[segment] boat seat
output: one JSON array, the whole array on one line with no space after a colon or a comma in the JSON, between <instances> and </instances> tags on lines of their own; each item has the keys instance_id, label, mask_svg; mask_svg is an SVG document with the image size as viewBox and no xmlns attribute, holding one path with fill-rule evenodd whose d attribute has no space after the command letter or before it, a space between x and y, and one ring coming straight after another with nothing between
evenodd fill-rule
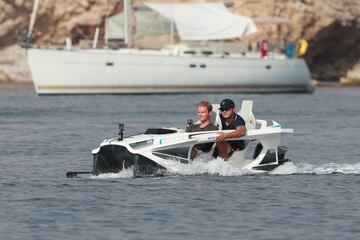
<instances>
[{"instance_id":1,"label":"boat seat","mask_svg":"<svg viewBox=\"0 0 360 240\"><path fill-rule=\"evenodd\" d=\"M256 127L256 120L254 115L252 111L253 101L251 100L243 100L242 103L240 111L237 113L245 120L246 128L249 129L255 129Z\"/></svg>"},{"instance_id":2,"label":"boat seat","mask_svg":"<svg viewBox=\"0 0 360 240\"><path fill-rule=\"evenodd\" d=\"M222 123L220 117L220 109L219 111L220 105L218 104L212 104L212 110L213 108L211 115L211 121L217 128L218 126L218 130L222 130Z\"/></svg>"}]
</instances>

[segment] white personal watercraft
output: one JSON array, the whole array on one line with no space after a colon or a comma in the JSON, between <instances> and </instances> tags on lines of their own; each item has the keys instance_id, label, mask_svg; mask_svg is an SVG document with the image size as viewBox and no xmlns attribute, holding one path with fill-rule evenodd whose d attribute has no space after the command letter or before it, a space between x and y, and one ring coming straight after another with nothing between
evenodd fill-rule
<instances>
[{"instance_id":1,"label":"white personal watercraft","mask_svg":"<svg viewBox=\"0 0 360 240\"><path fill-rule=\"evenodd\" d=\"M124 169L133 169L134 176L155 175L163 175L169 172L175 172L181 165L189 163L193 161L210 161L217 158L216 144L214 142L219 132L231 132L232 130L222 130L221 122L219 114L219 105L213 103L212 122L218 127L218 131L187 132L183 129L169 128L149 129L143 134L131 136L123 138L124 125L120 123L120 137L116 138L107 139L102 142L98 148L92 150L93 158L93 170L90 172L67 172L66 177L74 177L80 174L85 173L96 175L108 173L117 173ZM243 141L244 147L234 152L228 160L228 163L237 168L252 170L256 172L265 172L270 171L290 160L285 159L286 148L279 146L282 134L293 133L293 129L283 129L276 121L256 120L252 112L253 101L242 101L241 110L237 113L245 120L247 131L246 135L240 138L225 139L228 141ZM202 152L192 159L192 149L205 144L209 145L208 151Z\"/></svg>"}]
</instances>

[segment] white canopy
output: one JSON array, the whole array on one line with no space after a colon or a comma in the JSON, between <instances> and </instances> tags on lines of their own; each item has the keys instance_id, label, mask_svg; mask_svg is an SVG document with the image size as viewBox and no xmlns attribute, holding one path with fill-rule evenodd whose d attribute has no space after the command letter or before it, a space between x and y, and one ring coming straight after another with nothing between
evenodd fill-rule
<instances>
[{"instance_id":1,"label":"white canopy","mask_svg":"<svg viewBox=\"0 0 360 240\"><path fill-rule=\"evenodd\" d=\"M223 3L144 3L148 7L174 22L182 40L196 41L203 40L216 40L227 39L244 36L254 33L257 31L256 27L251 18L246 17L233 14L229 11Z\"/></svg>"}]
</instances>

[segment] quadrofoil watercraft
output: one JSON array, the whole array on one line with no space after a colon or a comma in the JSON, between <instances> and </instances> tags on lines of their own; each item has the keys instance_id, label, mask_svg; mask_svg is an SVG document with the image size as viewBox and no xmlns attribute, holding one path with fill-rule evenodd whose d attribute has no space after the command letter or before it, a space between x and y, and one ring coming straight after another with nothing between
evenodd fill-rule
<instances>
[{"instance_id":1,"label":"quadrofoil watercraft","mask_svg":"<svg viewBox=\"0 0 360 240\"><path fill-rule=\"evenodd\" d=\"M222 130L218 103L213 105L213 109L211 121L220 129L215 131L188 132L184 129L168 128L147 129L145 133L133 136L123 137L124 124L120 124L120 137L108 139L104 140L97 149L92 150L93 158L93 170L90 172L67 172L66 177L74 177L84 173L89 173L94 175L98 175L108 173L117 173L124 169L132 169L135 176L158 175L163 175L167 173L175 172L184 164L188 164L194 161L210 161L218 158L217 153L215 140L219 132L230 132L233 130ZM286 147L279 146L281 138L283 134L293 133L293 129L283 129L280 124L275 121L260 120L256 119L252 111L253 101L246 100L242 102L241 109L238 113L245 120L247 131L245 137L226 139L226 141L243 141L243 148L237 150L227 159L228 163L235 167L242 169L246 169L257 172L264 172L271 171L289 160L285 158ZM192 156L193 149L204 145L208 146L206 151L200 151L196 157Z\"/></svg>"}]
</instances>

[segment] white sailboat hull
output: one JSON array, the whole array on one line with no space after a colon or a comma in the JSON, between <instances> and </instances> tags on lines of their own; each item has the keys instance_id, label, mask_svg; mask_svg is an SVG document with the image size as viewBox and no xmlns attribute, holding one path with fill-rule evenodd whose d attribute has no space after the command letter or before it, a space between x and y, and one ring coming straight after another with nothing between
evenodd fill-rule
<instances>
[{"instance_id":1,"label":"white sailboat hull","mask_svg":"<svg viewBox=\"0 0 360 240\"><path fill-rule=\"evenodd\" d=\"M159 51L145 51L128 49L118 50L74 50L40 49L32 48L27 50L29 63L36 92L40 94L69 94L110 93L169 93L192 92L308 92L313 90L310 81L310 74L306 64L303 59L268 59L240 56L236 57L228 56L215 56L173 55L167 52Z\"/></svg>"}]
</instances>

